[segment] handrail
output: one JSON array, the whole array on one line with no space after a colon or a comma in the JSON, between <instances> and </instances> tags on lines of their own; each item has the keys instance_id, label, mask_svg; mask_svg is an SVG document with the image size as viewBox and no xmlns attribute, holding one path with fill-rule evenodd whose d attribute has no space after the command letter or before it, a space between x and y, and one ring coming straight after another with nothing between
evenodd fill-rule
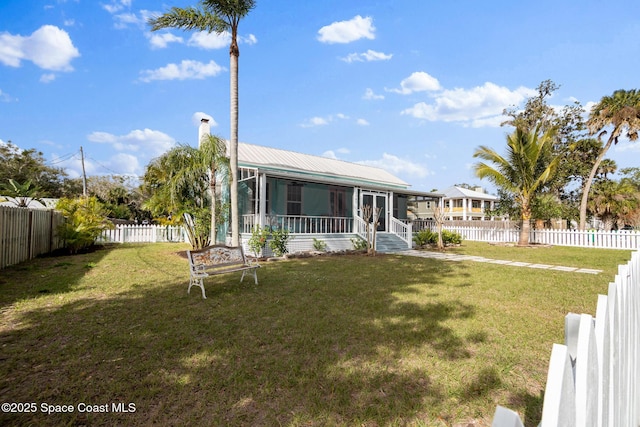
<instances>
[{"instance_id":1,"label":"handrail","mask_svg":"<svg viewBox=\"0 0 640 427\"><path fill-rule=\"evenodd\" d=\"M411 248L413 236L412 235L412 224L403 222L391 216L390 221L390 231L398 236L407 243L409 248Z\"/></svg>"}]
</instances>

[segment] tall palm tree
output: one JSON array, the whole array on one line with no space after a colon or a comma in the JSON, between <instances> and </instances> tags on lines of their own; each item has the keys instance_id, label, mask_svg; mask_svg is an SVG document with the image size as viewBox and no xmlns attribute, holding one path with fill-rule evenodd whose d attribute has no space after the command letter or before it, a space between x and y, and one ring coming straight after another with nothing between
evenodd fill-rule
<instances>
[{"instance_id":1,"label":"tall palm tree","mask_svg":"<svg viewBox=\"0 0 640 427\"><path fill-rule=\"evenodd\" d=\"M606 127L613 127L606 143L598 155L585 184L580 205L580 217L579 228L584 231L586 224L587 203L593 180L608 150L613 144L617 144L620 136L626 135L632 141L637 140L640 129L640 91L633 89L631 90L617 90L610 96L603 97L600 101L592 107L587 123L587 127L591 135L598 134L599 139L607 133Z\"/></svg>"},{"instance_id":2,"label":"tall palm tree","mask_svg":"<svg viewBox=\"0 0 640 427\"><path fill-rule=\"evenodd\" d=\"M528 245L529 241L530 222L532 215L532 201L537 193L553 176L559 162L559 157L552 158L548 154L552 147L554 128L540 135L540 125L528 132L519 128L507 137L507 153L505 158L494 150L486 146L481 146L474 152L474 157L482 159L490 163L479 162L474 165L475 175L482 179L486 178L505 191L513 195L517 204L520 208L522 224L520 230L518 245Z\"/></svg>"},{"instance_id":3,"label":"tall palm tree","mask_svg":"<svg viewBox=\"0 0 640 427\"><path fill-rule=\"evenodd\" d=\"M168 12L160 16L150 19L149 23L154 31L165 28L179 28L187 30L194 30L223 33L229 30L231 34L230 53L230 116L231 120L230 127L231 207L231 214L232 246L239 246L238 176L238 76L238 66L239 50L237 38L239 22L255 7L255 0L201 0L198 8L191 7L183 8L174 7Z\"/></svg>"}]
</instances>

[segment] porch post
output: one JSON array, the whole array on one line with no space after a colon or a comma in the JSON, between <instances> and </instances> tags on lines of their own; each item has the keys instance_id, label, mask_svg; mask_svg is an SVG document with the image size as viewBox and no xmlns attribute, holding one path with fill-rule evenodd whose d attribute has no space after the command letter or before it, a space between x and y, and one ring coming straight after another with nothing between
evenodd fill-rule
<instances>
[{"instance_id":1,"label":"porch post","mask_svg":"<svg viewBox=\"0 0 640 427\"><path fill-rule=\"evenodd\" d=\"M359 188L354 186L353 190L352 203L352 226L351 230L355 233L357 228L356 218L358 215L359 193Z\"/></svg>"},{"instance_id":2,"label":"porch post","mask_svg":"<svg viewBox=\"0 0 640 427\"><path fill-rule=\"evenodd\" d=\"M258 174L259 180L259 225L261 229L266 225L266 210L267 184L266 173L261 173L263 174Z\"/></svg>"}]
</instances>

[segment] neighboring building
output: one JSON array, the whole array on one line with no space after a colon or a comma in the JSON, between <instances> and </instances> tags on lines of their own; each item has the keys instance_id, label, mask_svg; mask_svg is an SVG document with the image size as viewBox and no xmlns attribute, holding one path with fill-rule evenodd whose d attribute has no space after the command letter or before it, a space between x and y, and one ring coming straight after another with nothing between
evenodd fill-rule
<instances>
[{"instance_id":1,"label":"neighboring building","mask_svg":"<svg viewBox=\"0 0 640 427\"><path fill-rule=\"evenodd\" d=\"M492 220L495 218L488 216L487 211L495 209L495 203L500 199L496 196L485 193L480 186L472 190L460 187L452 186L443 191L444 195L443 203L444 203L445 220Z\"/></svg>"},{"instance_id":2,"label":"neighboring building","mask_svg":"<svg viewBox=\"0 0 640 427\"><path fill-rule=\"evenodd\" d=\"M355 163L279 149L243 143L238 145L240 231L243 244L247 243L254 227L283 227L289 230L294 237L289 246L291 252L313 249L314 239L325 241L329 250L352 249L352 239L366 236L366 224L363 218L363 207L368 205L380 211L377 230L379 251L406 249L412 246L411 224L406 223L409 197L437 197L431 193L412 191L409 184L382 169ZM203 122L199 135L208 131L208 124Z\"/></svg>"},{"instance_id":3,"label":"neighboring building","mask_svg":"<svg viewBox=\"0 0 640 427\"><path fill-rule=\"evenodd\" d=\"M431 193L428 195L419 195L411 198L409 204L409 213L408 215L411 220L424 220L431 221L435 220L434 213L437 206L442 206L444 194L438 193Z\"/></svg>"}]
</instances>

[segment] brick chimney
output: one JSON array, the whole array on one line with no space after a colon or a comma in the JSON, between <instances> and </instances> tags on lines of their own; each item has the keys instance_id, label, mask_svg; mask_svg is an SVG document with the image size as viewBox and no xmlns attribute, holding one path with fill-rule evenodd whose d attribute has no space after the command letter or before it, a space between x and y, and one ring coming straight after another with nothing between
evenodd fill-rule
<instances>
[{"instance_id":1,"label":"brick chimney","mask_svg":"<svg viewBox=\"0 0 640 427\"><path fill-rule=\"evenodd\" d=\"M210 128L209 119L205 118L202 118L201 121L199 128L198 137L198 146L200 147L202 140L202 138L206 135L210 135Z\"/></svg>"}]
</instances>

